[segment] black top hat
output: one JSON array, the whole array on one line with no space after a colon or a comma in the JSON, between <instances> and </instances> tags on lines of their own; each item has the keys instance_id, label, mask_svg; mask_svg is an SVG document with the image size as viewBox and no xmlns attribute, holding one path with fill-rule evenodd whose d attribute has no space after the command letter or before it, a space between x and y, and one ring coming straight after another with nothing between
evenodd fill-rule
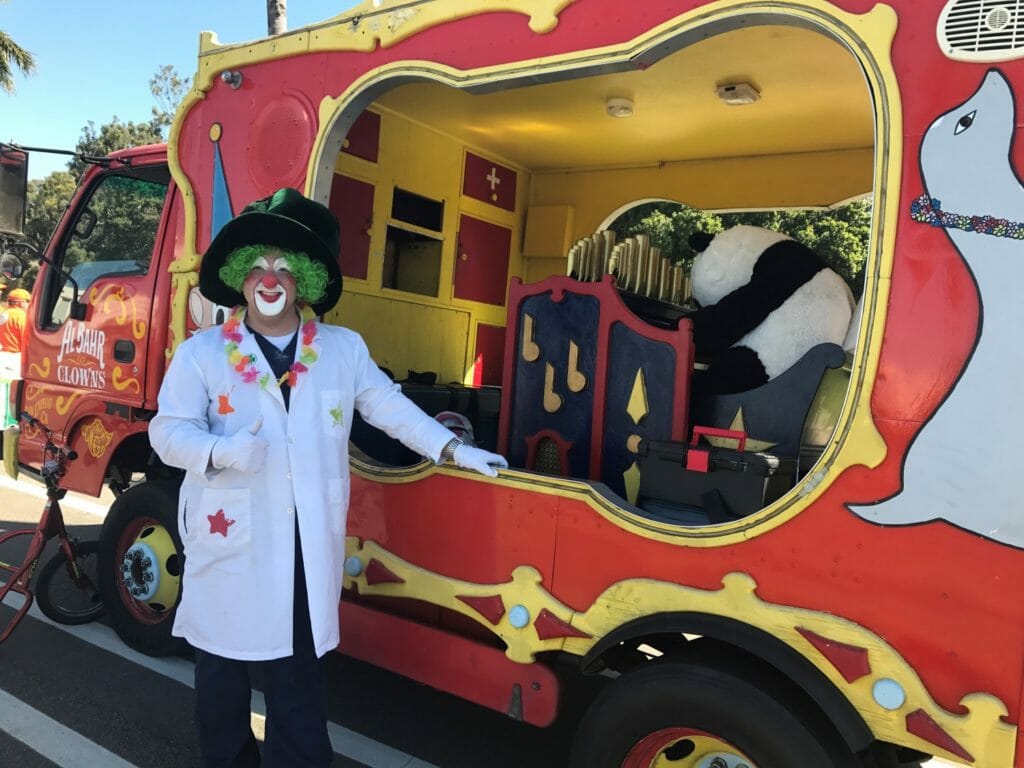
<instances>
[{"instance_id":1,"label":"black top hat","mask_svg":"<svg viewBox=\"0 0 1024 768\"><path fill-rule=\"evenodd\" d=\"M199 289L212 302L229 307L246 303L241 292L224 284L218 272L230 254L241 246L266 245L304 254L327 267L328 279L324 294L311 308L320 316L336 304L342 292L342 278L339 265L339 226L337 218L327 207L304 196L295 189L281 188L269 197L251 203L220 229L203 256L199 276Z\"/></svg>"}]
</instances>

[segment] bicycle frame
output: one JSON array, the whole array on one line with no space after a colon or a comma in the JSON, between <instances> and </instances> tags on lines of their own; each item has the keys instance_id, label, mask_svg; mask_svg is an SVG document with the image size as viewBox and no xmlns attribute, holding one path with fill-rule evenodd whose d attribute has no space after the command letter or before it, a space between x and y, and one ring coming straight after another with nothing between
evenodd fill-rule
<instances>
[{"instance_id":1,"label":"bicycle frame","mask_svg":"<svg viewBox=\"0 0 1024 768\"><path fill-rule=\"evenodd\" d=\"M46 544L55 537L59 539L61 548L70 563L74 563L74 558L58 499L48 499L39 522L35 528L26 528L8 532L0 536L0 545L16 537L30 535L32 538L27 552L20 566L16 566L0 561L0 569L12 574L0 588L0 602L4 601L10 591L23 595L25 599L22 605L0 633L0 644L5 641L28 612L34 600L34 594L30 588L30 584Z\"/></svg>"},{"instance_id":2,"label":"bicycle frame","mask_svg":"<svg viewBox=\"0 0 1024 768\"><path fill-rule=\"evenodd\" d=\"M19 536L32 536L27 552L19 566L0 561L0 569L12 574L0 587L0 604L12 592L20 594L26 599L0 633L0 644L5 641L28 612L34 600L34 592L29 588L46 545L52 538L57 538L62 552L66 558L73 581L78 584L82 576L76 561L73 545L68 535L59 501L67 492L60 487L59 482L65 471L66 462L76 458L75 452L54 444L51 430L26 412L22 418L43 431L46 437L42 475L47 487L47 498L40 520L34 528L23 528L0 535L0 545Z\"/></svg>"}]
</instances>

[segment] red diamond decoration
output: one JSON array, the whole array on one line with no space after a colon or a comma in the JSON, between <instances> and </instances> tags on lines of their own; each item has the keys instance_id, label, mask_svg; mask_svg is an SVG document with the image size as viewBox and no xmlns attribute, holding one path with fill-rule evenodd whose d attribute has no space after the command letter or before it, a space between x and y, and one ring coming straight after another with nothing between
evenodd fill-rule
<instances>
[{"instance_id":1,"label":"red diamond decoration","mask_svg":"<svg viewBox=\"0 0 1024 768\"><path fill-rule=\"evenodd\" d=\"M505 612L505 607L502 599L500 595L481 597L462 595L456 595L456 598L464 603L483 616L493 625L497 625Z\"/></svg>"},{"instance_id":2,"label":"red diamond decoration","mask_svg":"<svg viewBox=\"0 0 1024 768\"><path fill-rule=\"evenodd\" d=\"M539 639L544 640L559 637L570 637L588 638L592 636L581 631L560 619L547 609L542 609L535 620L534 625Z\"/></svg>"},{"instance_id":3,"label":"red diamond decoration","mask_svg":"<svg viewBox=\"0 0 1024 768\"><path fill-rule=\"evenodd\" d=\"M796 627L797 631L833 664L847 682L851 683L871 673L871 669L868 653L866 649L829 639L804 628Z\"/></svg>"},{"instance_id":4,"label":"red diamond decoration","mask_svg":"<svg viewBox=\"0 0 1024 768\"><path fill-rule=\"evenodd\" d=\"M972 755L968 752L955 740L948 734L921 708L906 715L906 723L908 732L915 735L952 753L973 764L975 761Z\"/></svg>"},{"instance_id":5,"label":"red diamond decoration","mask_svg":"<svg viewBox=\"0 0 1024 768\"><path fill-rule=\"evenodd\" d=\"M404 580L395 574L384 565L375 559L371 559L367 565L365 572L366 580L368 585L373 585L383 583L405 583Z\"/></svg>"}]
</instances>

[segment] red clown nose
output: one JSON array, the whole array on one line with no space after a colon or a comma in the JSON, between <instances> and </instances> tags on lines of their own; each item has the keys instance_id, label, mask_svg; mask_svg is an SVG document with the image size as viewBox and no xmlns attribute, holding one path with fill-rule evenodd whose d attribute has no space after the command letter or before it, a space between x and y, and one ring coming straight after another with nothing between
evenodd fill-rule
<instances>
[{"instance_id":1,"label":"red clown nose","mask_svg":"<svg viewBox=\"0 0 1024 768\"><path fill-rule=\"evenodd\" d=\"M261 286L266 289L272 289L278 286L279 282L277 278L272 275L265 275L260 282Z\"/></svg>"}]
</instances>

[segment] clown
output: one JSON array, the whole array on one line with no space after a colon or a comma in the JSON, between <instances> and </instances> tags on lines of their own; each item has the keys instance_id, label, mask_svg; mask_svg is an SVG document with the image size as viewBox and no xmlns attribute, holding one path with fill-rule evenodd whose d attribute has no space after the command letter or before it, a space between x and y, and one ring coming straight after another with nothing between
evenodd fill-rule
<instances>
[{"instance_id":1,"label":"clown","mask_svg":"<svg viewBox=\"0 0 1024 768\"><path fill-rule=\"evenodd\" d=\"M343 284L338 264L338 224L331 211L288 188L249 206L220 231L203 257L198 287L210 302L235 308L222 326L202 331L180 345L170 365L159 394L159 410L150 427L151 443L163 462L186 471L180 494L178 523L185 554L182 595L172 631L196 648L196 719L204 765L259 766L258 746L250 729L248 661L262 661L268 707L262 766L328 766L334 756L326 732L324 676L319 659L339 644L338 616L349 491L348 440L354 412L421 454L491 476L507 464L502 457L465 444L412 403L373 362L361 337L349 329L321 324L315 319L336 304Z\"/></svg>"}]
</instances>

